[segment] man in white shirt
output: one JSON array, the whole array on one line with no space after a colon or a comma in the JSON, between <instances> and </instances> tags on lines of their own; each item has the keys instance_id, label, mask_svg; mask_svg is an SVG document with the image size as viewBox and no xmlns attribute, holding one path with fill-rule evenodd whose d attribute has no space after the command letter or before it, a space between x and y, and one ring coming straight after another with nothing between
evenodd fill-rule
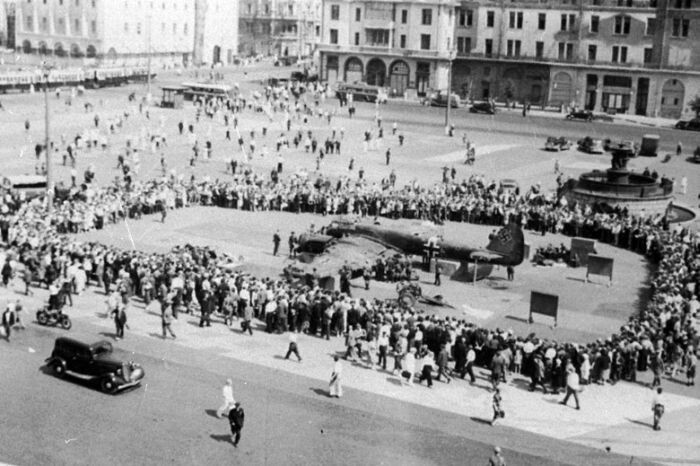
<instances>
[{"instance_id":1,"label":"man in white shirt","mask_svg":"<svg viewBox=\"0 0 700 466\"><path fill-rule=\"evenodd\" d=\"M665 402L664 398L662 394L664 390L660 387L657 387L657 390L652 399L651 407L654 415L653 428L655 431L661 430L660 425L660 420L664 413L665 409Z\"/></svg>"},{"instance_id":2,"label":"man in white shirt","mask_svg":"<svg viewBox=\"0 0 700 466\"><path fill-rule=\"evenodd\" d=\"M416 349L411 347L404 357L402 367L402 384L405 384L412 387L414 377L416 364L415 355Z\"/></svg>"},{"instance_id":3,"label":"man in white shirt","mask_svg":"<svg viewBox=\"0 0 700 466\"><path fill-rule=\"evenodd\" d=\"M222 389L223 400L223 404L217 411L217 417L220 418L225 414L227 415L230 409L234 407L235 401L233 394L232 380L227 378L226 383Z\"/></svg>"},{"instance_id":4,"label":"man in white shirt","mask_svg":"<svg viewBox=\"0 0 700 466\"><path fill-rule=\"evenodd\" d=\"M579 377L572 365L567 366L566 390L566 394L564 399L559 403L563 405L567 405L568 399L572 394L576 403L576 409L580 411L580 406L578 396L578 391L580 390Z\"/></svg>"},{"instance_id":5,"label":"man in white shirt","mask_svg":"<svg viewBox=\"0 0 700 466\"><path fill-rule=\"evenodd\" d=\"M474 384L476 380L473 370L473 366L476 358L476 353L472 345L469 345L466 357L466 361L463 373L461 374L461 378L464 378L464 375L467 374L470 376L470 384Z\"/></svg>"}]
</instances>

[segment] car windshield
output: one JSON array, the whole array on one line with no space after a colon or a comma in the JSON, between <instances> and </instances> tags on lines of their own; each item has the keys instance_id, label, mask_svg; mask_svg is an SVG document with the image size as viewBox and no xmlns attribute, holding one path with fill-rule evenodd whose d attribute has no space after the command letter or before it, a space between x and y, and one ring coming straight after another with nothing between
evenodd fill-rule
<instances>
[{"instance_id":1,"label":"car windshield","mask_svg":"<svg viewBox=\"0 0 700 466\"><path fill-rule=\"evenodd\" d=\"M109 354L110 352L109 348L108 348L104 346L99 346L101 347L97 347L94 351L95 356L99 356Z\"/></svg>"}]
</instances>

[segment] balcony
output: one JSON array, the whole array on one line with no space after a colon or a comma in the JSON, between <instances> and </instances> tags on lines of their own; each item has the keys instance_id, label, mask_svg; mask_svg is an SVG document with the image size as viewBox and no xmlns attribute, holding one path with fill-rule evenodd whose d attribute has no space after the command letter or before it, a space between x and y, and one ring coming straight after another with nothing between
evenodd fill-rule
<instances>
[{"instance_id":1,"label":"balcony","mask_svg":"<svg viewBox=\"0 0 700 466\"><path fill-rule=\"evenodd\" d=\"M319 51L324 52L331 52L355 54L377 54L388 55L397 57L412 58L418 58L444 60L449 60L450 56L449 51L428 50L410 49L390 48L386 46L381 47L364 45L359 46L321 43L318 47Z\"/></svg>"}]
</instances>

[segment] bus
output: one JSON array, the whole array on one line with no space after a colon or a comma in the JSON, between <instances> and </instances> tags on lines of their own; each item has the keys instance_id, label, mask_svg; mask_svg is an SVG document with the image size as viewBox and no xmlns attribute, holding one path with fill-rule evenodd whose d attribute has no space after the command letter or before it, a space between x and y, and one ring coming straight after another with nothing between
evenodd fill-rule
<instances>
[{"instance_id":1,"label":"bus","mask_svg":"<svg viewBox=\"0 0 700 466\"><path fill-rule=\"evenodd\" d=\"M353 101L357 102L360 101L384 103L388 102L388 94L384 88L363 83L348 84L340 82L336 86L336 97L342 100Z\"/></svg>"},{"instance_id":2,"label":"bus","mask_svg":"<svg viewBox=\"0 0 700 466\"><path fill-rule=\"evenodd\" d=\"M183 83L181 86L185 88L183 94L186 101L193 101L201 97L205 100L208 100L214 98L221 98L225 99L234 97L234 92L232 87L228 85L222 84L192 83Z\"/></svg>"}]
</instances>

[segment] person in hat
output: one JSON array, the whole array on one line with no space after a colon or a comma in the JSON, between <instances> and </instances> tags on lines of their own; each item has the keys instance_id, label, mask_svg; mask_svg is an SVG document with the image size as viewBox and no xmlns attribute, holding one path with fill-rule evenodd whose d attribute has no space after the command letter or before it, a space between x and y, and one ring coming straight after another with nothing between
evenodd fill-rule
<instances>
[{"instance_id":1,"label":"person in hat","mask_svg":"<svg viewBox=\"0 0 700 466\"><path fill-rule=\"evenodd\" d=\"M501 448L495 445L493 454L489 459L489 466L506 466L506 462L504 457L502 456L501 452Z\"/></svg>"},{"instance_id":2,"label":"person in hat","mask_svg":"<svg viewBox=\"0 0 700 466\"><path fill-rule=\"evenodd\" d=\"M244 423L245 414L240 402L235 402L233 408L228 413L228 417L230 425L231 431L231 439L234 447L238 448L237 447L241 437L241 434Z\"/></svg>"},{"instance_id":3,"label":"person in hat","mask_svg":"<svg viewBox=\"0 0 700 466\"><path fill-rule=\"evenodd\" d=\"M343 392L342 389L341 377L342 375L342 364L339 357L336 355L334 358L334 366L333 370L329 384L329 396L338 398L342 397Z\"/></svg>"},{"instance_id":4,"label":"person in hat","mask_svg":"<svg viewBox=\"0 0 700 466\"><path fill-rule=\"evenodd\" d=\"M491 421L491 425L493 426L499 418L505 417L505 412L502 408L502 398L500 390L497 386L494 390L494 393L492 399L493 417Z\"/></svg>"},{"instance_id":5,"label":"person in hat","mask_svg":"<svg viewBox=\"0 0 700 466\"><path fill-rule=\"evenodd\" d=\"M664 413L665 409L665 402L663 396L663 390L661 387L657 387L654 395L652 399L653 423L653 429L657 431L661 429L660 424L660 420Z\"/></svg>"}]
</instances>

